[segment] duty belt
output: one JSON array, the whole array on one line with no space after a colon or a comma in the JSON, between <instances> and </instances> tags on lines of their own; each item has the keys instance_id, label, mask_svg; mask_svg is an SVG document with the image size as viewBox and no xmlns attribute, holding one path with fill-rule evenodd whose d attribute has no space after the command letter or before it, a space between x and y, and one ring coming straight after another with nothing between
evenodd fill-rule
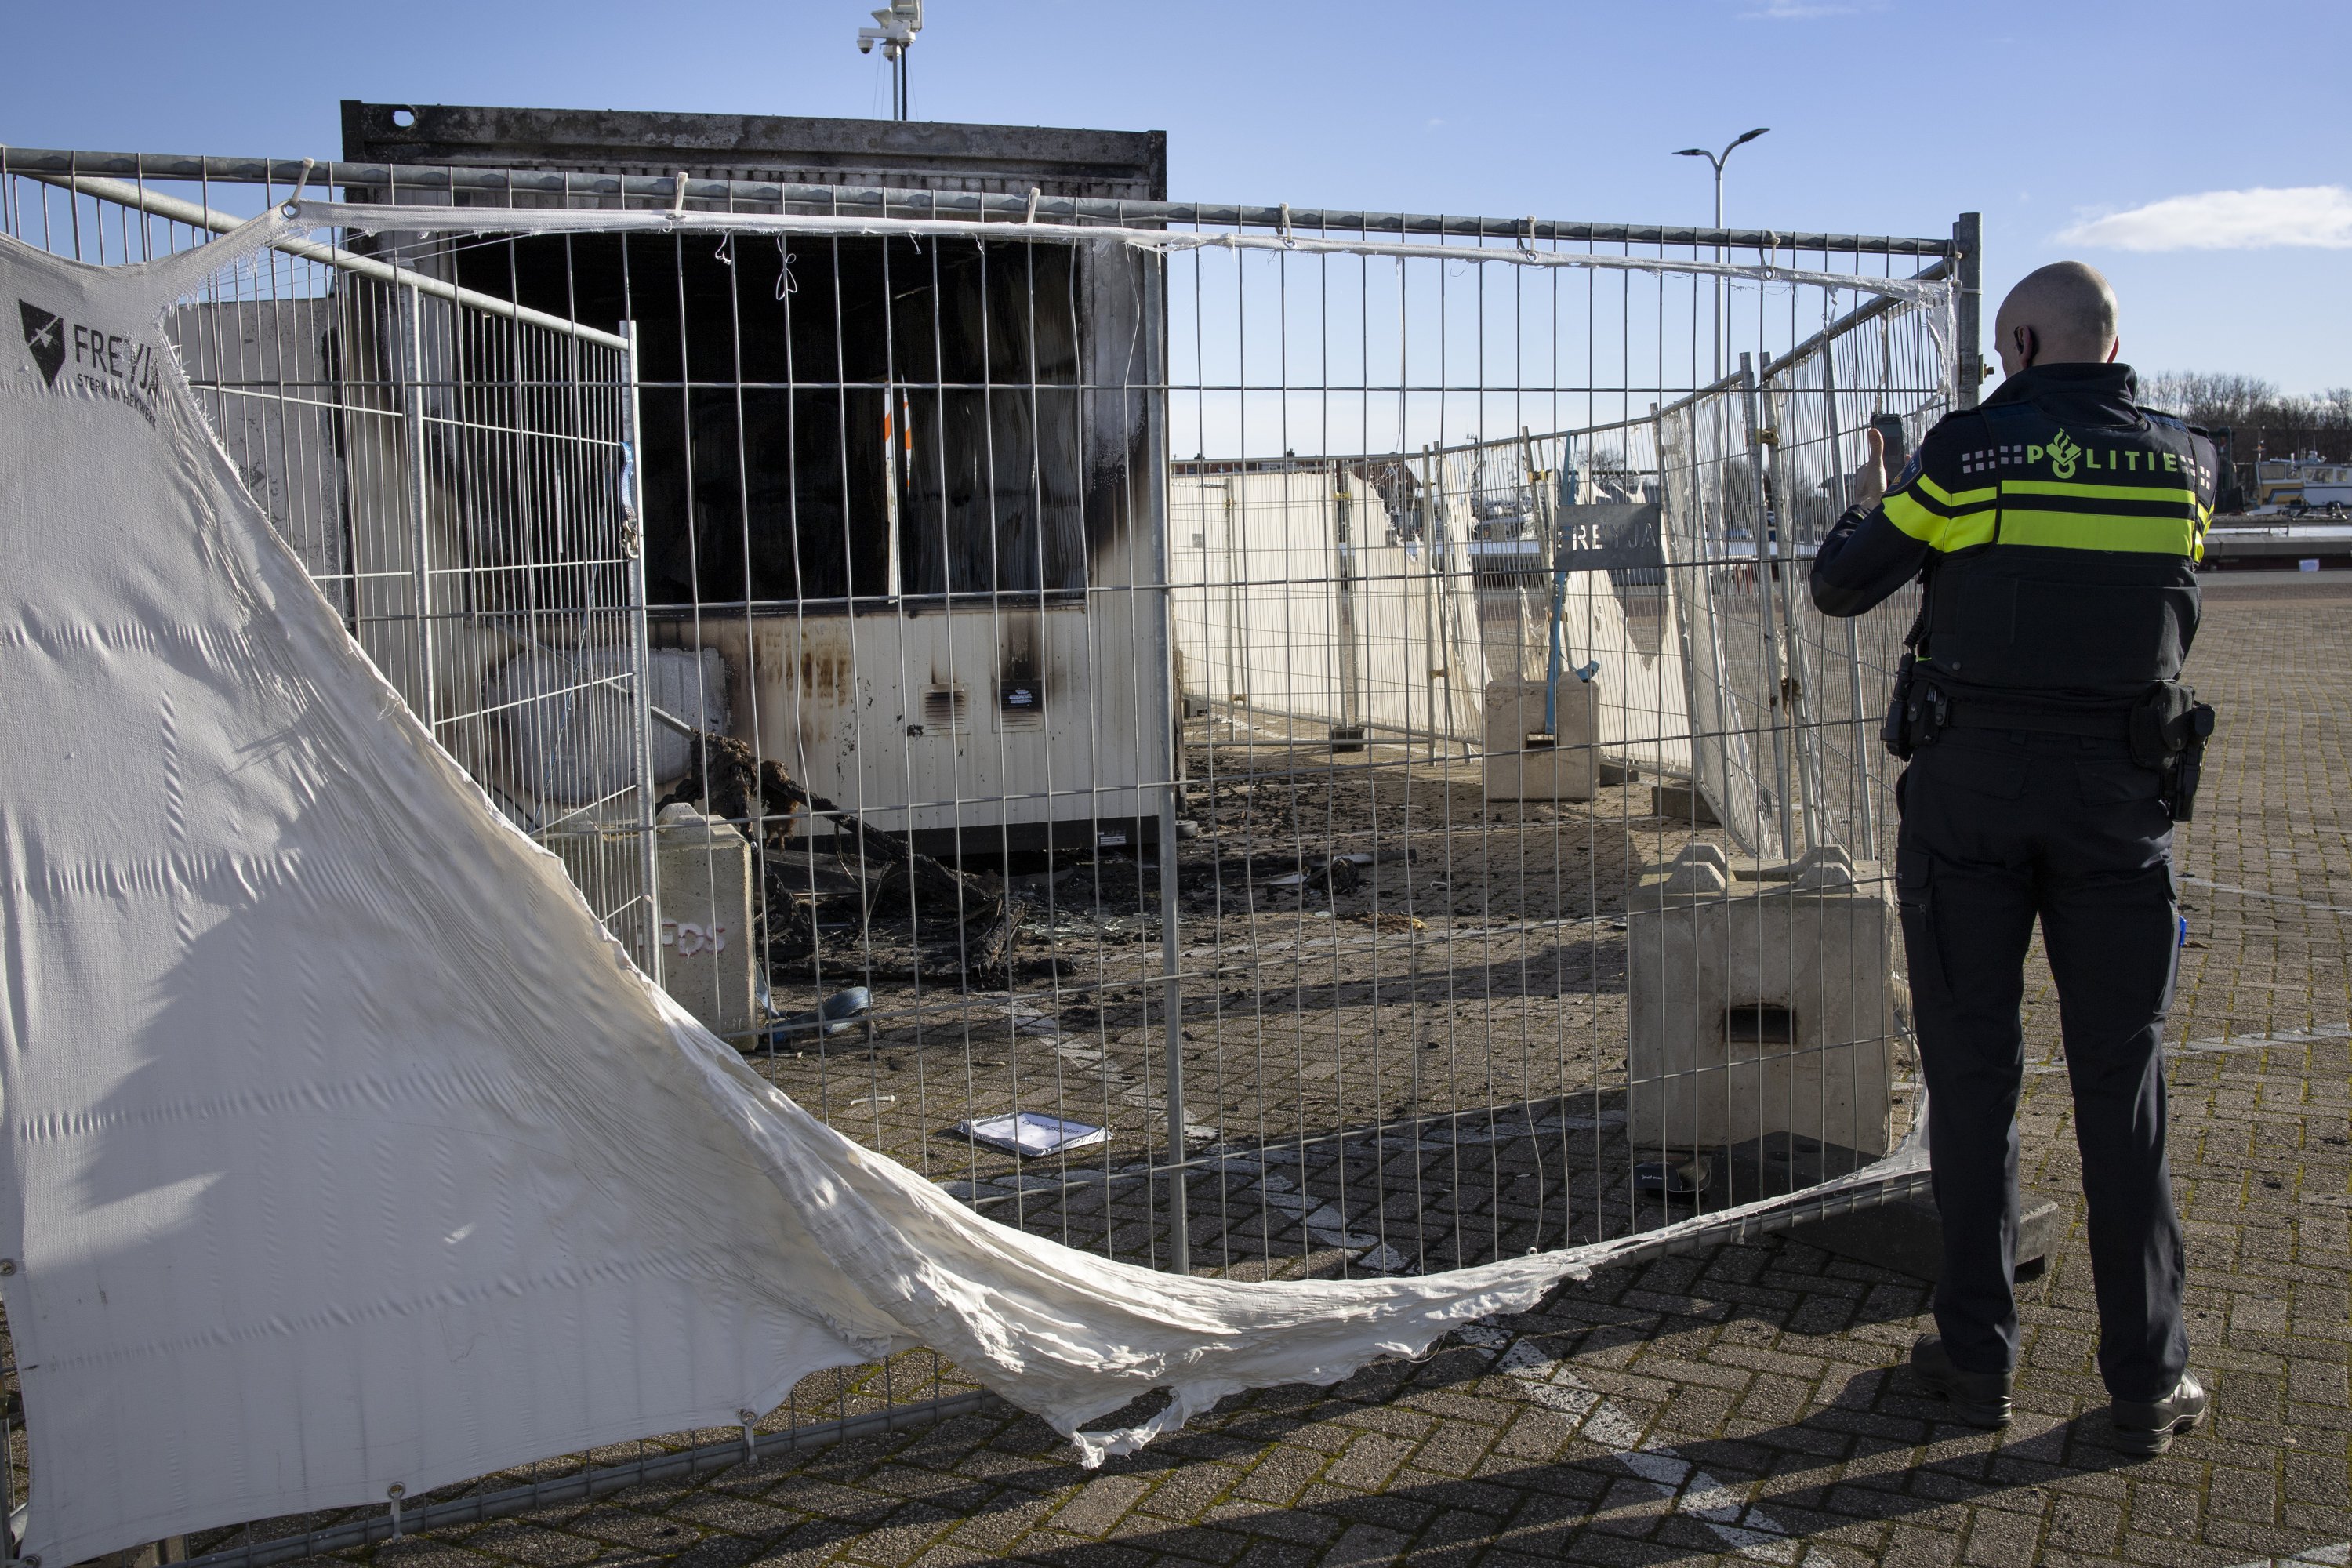
<instances>
[{"instance_id":1,"label":"duty belt","mask_svg":"<svg viewBox=\"0 0 2352 1568\"><path fill-rule=\"evenodd\" d=\"M2104 710L2074 710L2008 705L1996 700L1951 698L1948 695L1937 716L1937 729L1967 729L2074 736L2128 742L2131 737L2130 710L2126 707Z\"/></svg>"},{"instance_id":2,"label":"duty belt","mask_svg":"<svg viewBox=\"0 0 2352 1568\"><path fill-rule=\"evenodd\" d=\"M1906 762L1947 729L2053 734L2122 742L2135 763L2165 775L2164 801L2174 822L2191 820L2206 743L2215 729L2215 710L2197 701L2193 689L2176 681L2156 682L2126 707L2066 710L1975 696L1958 699L1920 671L1916 654L1906 647L1899 665L1882 738L1892 754Z\"/></svg>"},{"instance_id":3,"label":"duty belt","mask_svg":"<svg viewBox=\"0 0 2352 1568\"><path fill-rule=\"evenodd\" d=\"M1893 754L1906 762L1921 747L1931 745L1944 731L1959 728L1989 731L2026 732L2073 736L2131 745L2133 736L2132 708L2068 709L1983 696L1958 697L1921 672L1907 651L1899 670L1883 737Z\"/></svg>"}]
</instances>

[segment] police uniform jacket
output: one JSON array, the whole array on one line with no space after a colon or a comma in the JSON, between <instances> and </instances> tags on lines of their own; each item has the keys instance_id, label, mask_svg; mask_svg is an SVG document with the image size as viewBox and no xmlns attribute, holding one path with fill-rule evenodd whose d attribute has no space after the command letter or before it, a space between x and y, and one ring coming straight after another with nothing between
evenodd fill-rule
<instances>
[{"instance_id":1,"label":"police uniform jacket","mask_svg":"<svg viewBox=\"0 0 2352 1568\"><path fill-rule=\"evenodd\" d=\"M1950 415L1932 428L1879 506L1843 516L1821 546L1811 576L1813 601L1827 615L1859 616L1920 575L1927 599L1914 634L1919 675L1958 698L2062 706L2126 702L2178 676L2198 627L2200 600L2195 574L2214 499L2217 458L2210 439L2175 416L2137 405L2135 375L2127 366L2075 363L2032 367L2009 378L1980 407Z\"/></svg>"}]
</instances>

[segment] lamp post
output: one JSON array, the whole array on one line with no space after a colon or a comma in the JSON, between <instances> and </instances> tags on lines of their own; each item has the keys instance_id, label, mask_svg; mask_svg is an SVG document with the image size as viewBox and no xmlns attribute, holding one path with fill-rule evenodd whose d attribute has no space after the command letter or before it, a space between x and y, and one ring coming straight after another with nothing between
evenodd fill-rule
<instances>
[{"instance_id":1,"label":"lamp post","mask_svg":"<svg viewBox=\"0 0 2352 1568\"><path fill-rule=\"evenodd\" d=\"M1729 156L1737 148L1767 133L1769 128L1757 128L1739 134L1717 154L1698 147L1678 150L1675 155L1697 157L1708 160L1713 167L1715 181L1714 226L1720 231L1724 222L1724 167ZM1715 282L1716 312L1714 354L1714 379L1719 381L1722 376L1727 341L1723 318L1723 281L1719 276ZM1724 258L1724 248L1719 243L1716 247L1716 258L1719 263Z\"/></svg>"},{"instance_id":2,"label":"lamp post","mask_svg":"<svg viewBox=\"0 0 2352 1568\"><path fill-rule=\"evenodd\" d=\"M893 66L894 119L903 121L909 118L909 104L907 58L916 36L923 26L923 0L889 0L887 5L871 13L878 26L861 28L856 39L860 54L870 54L878 43L886 59Z\"/></svg>"}]
</instances>

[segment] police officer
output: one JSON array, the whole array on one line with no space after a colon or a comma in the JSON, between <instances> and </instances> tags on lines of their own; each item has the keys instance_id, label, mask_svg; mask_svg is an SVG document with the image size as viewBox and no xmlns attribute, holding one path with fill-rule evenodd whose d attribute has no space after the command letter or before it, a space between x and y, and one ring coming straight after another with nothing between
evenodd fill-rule
<instances>
[{"instance_id":1,"label":"police officer","mask_svg":"<svg viewBox=\"0 0 2352 1568\"><path fill-rule=\"evenodd\" d=\"M1906 759L1895 876L1927 1101L1929 1145L1945 1248L1934 1307L1939 1331L1914 1346L1912 1373L1966 1421L2006 1425L2019 1338L2013 1290L2023 963L2037 918L2054 981L2074 1103L2101 1335L2098 1355L2119 1447L2153 1455L2203 1419L2209 1397L2186 1365L2182 1237L2169 1184L2159 1037L2174 984L2178 918L2169 858L2172 822L2188 818L2210 715L2177 679L2200 616L2195 570L2215 493L2215 450L2200 431L2137 404L2134 373L2117 363L2116 296L2095 269L2064 261L2031 273L2005 300L1994 328L2006 382L1979 407L1941 420L1882 498L1881 441L1874 430L1854 506L1822 542L1811 576L1814 603L1830 616L1858 616L1918 577L1926 590L1888 721L1888 746Z\"/></svg>"}]
</instances>

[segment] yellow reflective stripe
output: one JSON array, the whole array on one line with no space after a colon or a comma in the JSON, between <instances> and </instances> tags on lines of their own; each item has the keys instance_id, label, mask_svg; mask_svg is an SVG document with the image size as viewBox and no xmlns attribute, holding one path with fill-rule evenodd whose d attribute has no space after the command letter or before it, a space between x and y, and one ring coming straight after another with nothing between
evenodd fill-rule
<instances>
[{"instance_id":1,"label":"yellow reflective stripe","mask_svg":"<svg viewBox=\"0 0 2352 1568\"><path fill-rule=\"evenodd\" d=\"M2005 544L2129 552L2163 553L2197 558L2202 547L2195 522L2187 517L2121 516L2004 508L2000 513L2000 541Z\"/></svg>"},{"instance_id":2,"label":"yellow reflective stripe","mask_svg":"<svg viewBox=\"0 0 2352 1568\"><path fill-rule=\"evenodd\" d=\"M1950 520L1947 522L1943 536L1934 542L1934 547L1948 552L1992 542L1995 538L1997 523L2001 514L1993 510L1988 509Z\"/></svg>"},{"instance_id":3,"label":"yellow reflective stripe","mask_svg":"<svg viewBox=\"0 0 2352 1568\"><path fill-rule=\"evenodd\" d=\"M1903 489L1885 496L1883 505L1886 518L1906 535L1945 552L1990 542L1993 536L1992 521L1996 514L1990 507L1950 518L1925 507ZM1990 500L1994 493L1990 490L1981 493Z\"/></svg>"},{"instance_id":4,"label":"yellow reflective stripe","mask_svg":"<svg viewBox=\"0 0 2352 1568\"><path fill-rule=\"evenodd\" d=\"M2114 485L2024 479L2011 479L2003 481L2004 493L2179 504L2190 507L2199 504L2195 491L2189 489L2170 489L2149 486Z\"/></svg>"},{"instance_id":5,"label":"yellow reflective stripe","mask_svg":"<svg viewBox=\"0 0 2352 1568\"><path fill-rule=\"evenodd\" d=\"M1884 497L1883 507L1887 519L1909 537L1932 544L1947 521L1943 516L1929 510L1902 490L1897 490Z\"/></svg>"},{"instance_id":6,"label":"yellow reflective stripe","mask_svg":"<svg viewBox=\"0 0 2352 1568\"><path fill-rule=\"evenodd\" d=\"M1989 502L1996 499L1997 489L1993 487L1954 492L1947 491L1924 473L1914 477L1907 488L1917 488L1949 510Z\"/></svg>"}]
</instances>

